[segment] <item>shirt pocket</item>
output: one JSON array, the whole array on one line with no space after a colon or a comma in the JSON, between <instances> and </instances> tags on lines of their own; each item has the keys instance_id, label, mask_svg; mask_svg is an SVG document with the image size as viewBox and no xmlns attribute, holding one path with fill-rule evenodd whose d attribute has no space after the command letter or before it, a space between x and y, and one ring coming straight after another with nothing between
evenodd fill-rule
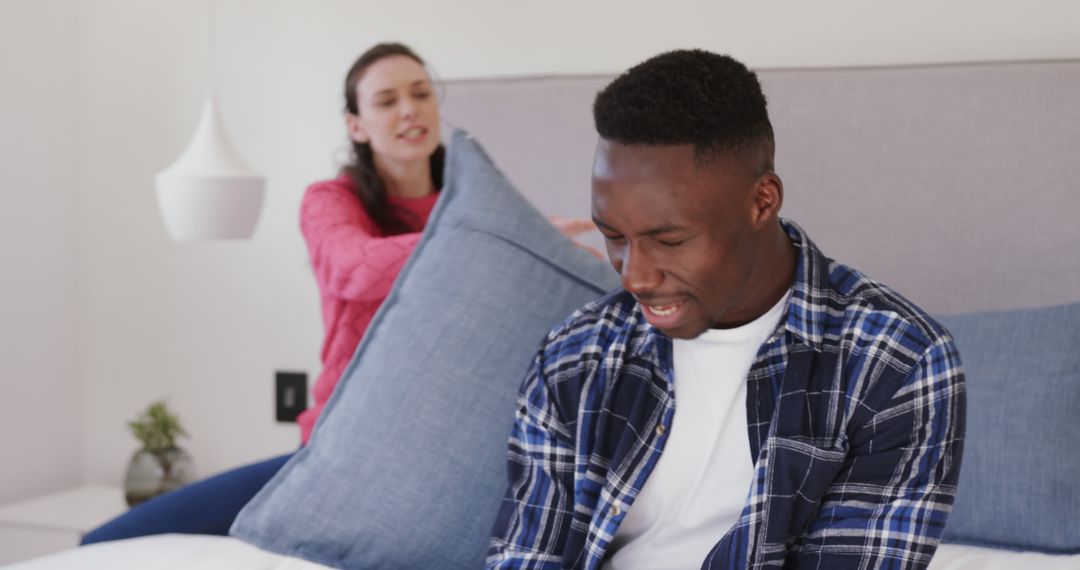
<instances>
[{"instance_id":1,"label":"shirt pocket","mask_svg":"<svg viewBox=\"0 0 1080 570\"><path fill-rule=\"evenodd\" d=\"M844 466L847 456L846 445L840 444L832 448L824 448L807 440L773 436L766 441L768 459L764 503L765 503L766 539L771 544L791 543L804 534L816 516L824 495Z\"/></svg>"}]
</instances>

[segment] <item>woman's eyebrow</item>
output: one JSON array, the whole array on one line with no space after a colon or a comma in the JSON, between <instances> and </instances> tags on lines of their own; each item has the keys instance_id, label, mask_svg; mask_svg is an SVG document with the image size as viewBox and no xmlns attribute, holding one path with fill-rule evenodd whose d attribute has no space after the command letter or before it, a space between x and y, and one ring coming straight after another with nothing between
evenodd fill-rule
<instances>
[{"instance_id":1,"label":"woman's eyebrow","mask_svg":"<svg viewBox=\"0 0 1080 570\"><path fill-rule=\"evenodd\" d=\"M393 94L396 89L393 87L389 87L375 92L370 97L377 97L381 95L388 94ZM425 79L419 79L409 84L409 87L424 86L430 85L430 81Z\"/></svg>"}]
</instances>

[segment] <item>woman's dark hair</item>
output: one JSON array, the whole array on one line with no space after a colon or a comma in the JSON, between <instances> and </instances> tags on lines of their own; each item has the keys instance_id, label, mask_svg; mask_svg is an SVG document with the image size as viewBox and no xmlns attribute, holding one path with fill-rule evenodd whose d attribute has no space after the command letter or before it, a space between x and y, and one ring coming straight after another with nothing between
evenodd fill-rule
<instances>
[{"instance_id":1,"label":"woman's dark hair","mask_svg":"<svg viewBox=\"0 0 1080 570\"><path fill-rule=\"evenodd\" d=\"M341 170L355 181L353 189L369 216L388 236L412 231L403 216L412 216L410 212L394 207L390 204L384 182L377 173L372 150L369 144L352 141L353 154L352 161ZM399 43L380 43L367 50L354 62L345 79L344 93L347 112L359 116L359 105L357 99L357 83L370 66L381 59L392 56L404 56L412 59L421 65L425 65L424 61L408 47ZM441 188L445 155L445 148L440 144L430 158L431 177L435 188Z\"/></svg>"}]
</instances>

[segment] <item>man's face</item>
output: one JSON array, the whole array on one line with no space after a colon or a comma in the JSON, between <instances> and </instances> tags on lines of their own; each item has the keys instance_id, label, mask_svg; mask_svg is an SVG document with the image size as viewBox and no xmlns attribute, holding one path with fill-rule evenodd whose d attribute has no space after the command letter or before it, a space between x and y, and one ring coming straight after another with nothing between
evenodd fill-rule
<instances>
[{"instance_id":1,"label":"man's face","mask_svg":"<svg viewBox=\"0 0 1080 570\"><path fill-rule=\"evenodd\" d=\"M601 139L595 155L592 183L592 214L605 239L609 259L621 276L623 287L637 299L647 320L671 338L694 338L712 326L738 326L759 316L747 312L746 301L752 285L761 224L754 221L755 191L760 175L732 152L697 162L692 144L664 146L625 145Z\"/></svg>"}]
</instances>

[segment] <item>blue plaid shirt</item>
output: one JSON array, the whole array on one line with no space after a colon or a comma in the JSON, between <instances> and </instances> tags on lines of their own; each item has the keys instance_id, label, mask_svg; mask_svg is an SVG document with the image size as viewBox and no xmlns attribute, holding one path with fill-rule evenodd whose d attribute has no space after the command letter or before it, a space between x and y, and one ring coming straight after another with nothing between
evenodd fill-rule
<instances>
[{"instance_id":1,"label":"blue plaid shirt","mask_svg":"<svg viewBox=\"0 0 1080 570\"><path fill-rule=\"evenodd\" d=\"M761 348L747 378L747 427L755 473L741 517L718 541L701 566L707 569L919 569L927 566L939 542L955 496L964 434L964 374L951 334L906 299L856 271L825 257L798 226L785 220L784 228L801 253L785 318ZM486 567L493 569L599 568L615 533L658 460L670 432L675 403L671 341L645 321L634 299L622 290L581 309L546 337L524 381L509 444L508 489L496 523Z\"/></svg>"}]
</instances>

